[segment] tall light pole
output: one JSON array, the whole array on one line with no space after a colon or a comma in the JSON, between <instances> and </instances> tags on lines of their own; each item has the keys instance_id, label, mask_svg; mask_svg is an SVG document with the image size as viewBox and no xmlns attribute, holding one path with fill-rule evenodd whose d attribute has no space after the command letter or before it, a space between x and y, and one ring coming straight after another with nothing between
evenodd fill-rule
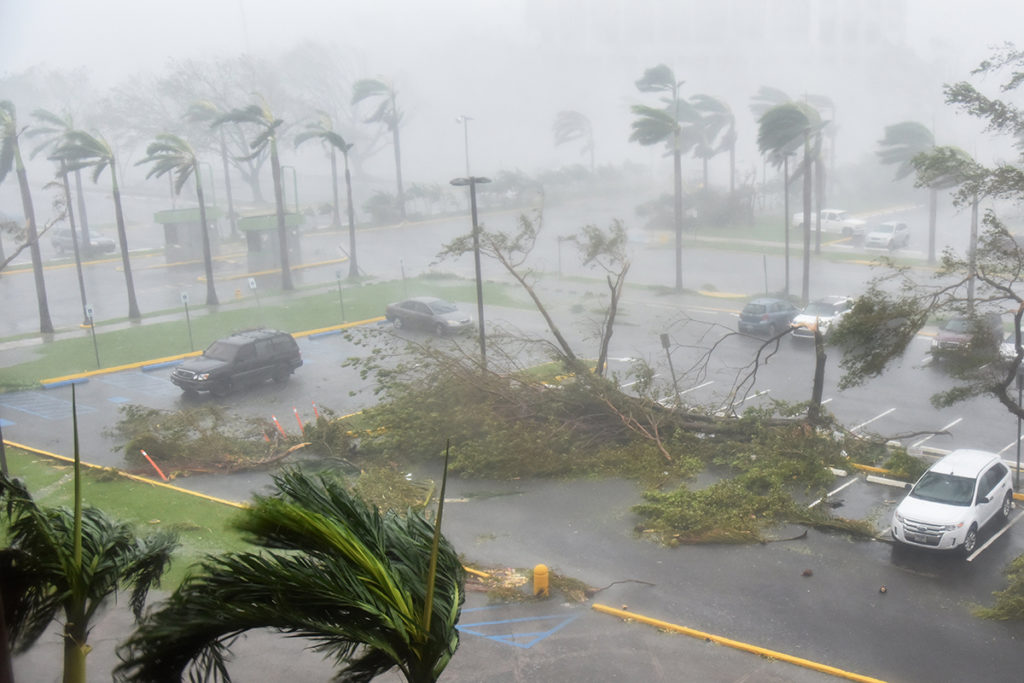
<instances>
[{"instance_id":1,"label":"tall light pole","mask_svg":"<svg viewBox=\"0 0 1024 683\"><path fill-rule=\"evenodd\" d=\"M464 130L464 143L466 167L466 176L471 177L468 146L468 122L474 119L466 115L461 115L455 118L456 123L462 123Z\"/></svg>"},{"instance_id":2,"label":"tall light pole","mask_svg":"<svg viewBox=\"0 0 1024 683\"><path fill-rule=\"evenodd\" d=\"M469 186L470 190L472 229L475 272L479 331L479 340L482 368L486 369L486 351L483 302L478 219L477 221L476 185L491 182L489 178L468 176L464 178L457 178L450 181L453 186Z\"/></svg>"}]
</instances>

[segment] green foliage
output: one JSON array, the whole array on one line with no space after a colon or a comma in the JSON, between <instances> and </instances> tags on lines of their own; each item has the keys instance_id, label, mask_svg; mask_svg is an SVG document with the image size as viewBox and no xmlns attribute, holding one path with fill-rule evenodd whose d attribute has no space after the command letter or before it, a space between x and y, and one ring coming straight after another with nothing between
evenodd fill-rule
<instances>
[{"instance_id":1,"label":"green foliage","mask_svg":"<svg viewBox=\"0 0 1024 683\"><path fill-rule=\"evenodd\" d=\"M908 454L904 448L893 449L891 456L882 463L883 468L889 470L889 475L898 479L910 482L916 481L929 467L929 463L920 458L914 457Z\"/></svg>"},{"instance_id":2,"label":"green foliage","mask_svg":"<svg viewBox=\"0 0 1024 683\"><path fill-rule=\"evenodd\" d=\"M338 419L335 413L328 409L321 407L320 414L315 421L304 425L302 439L310 444L309 449L321 455L344 458L350 454L354 447L353 436L350 430L351 428L344 420Z\"/></svg>"},{"instance_id":3,"label":"green foliage","mask_svg":"<svg viewBox=\"0 0 1024 683\"><path fill-rule=\"evenodd\" d=\"M981 617L996 620L1024 620L1024 554L1011 561L1004 571L1007 577L1008 583L1006 588L994 593L995 603L991 608L979 608L974 613Z\"/></svg>"}]
</instances>

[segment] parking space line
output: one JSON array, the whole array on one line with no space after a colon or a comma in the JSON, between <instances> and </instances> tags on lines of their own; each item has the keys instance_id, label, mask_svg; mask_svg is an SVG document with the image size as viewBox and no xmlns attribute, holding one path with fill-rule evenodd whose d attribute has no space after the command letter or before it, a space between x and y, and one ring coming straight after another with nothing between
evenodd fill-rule
<instances>
[{"instance_id":1,"label":"parking space line","mask_svg":"<svg viewBox=\"0 0 1024 683\"><path fill-rule=\"evenodd\" d=\"M858 477L853 477L848 481L832 491L828 492L824 497L818 499L810 504L808 508L813 508L820 503L826 500L832 496L840 492L858 480Z\"/></svg>"},{"instance_id":2,"label":"parking space line","mask_svg":"<svg viewBox=\"0 0 1024 683\"><path fill-rule=\"evenodd\" d=\"M895 411L895 408L889 408L889 409L862 423L850 429L851 432L856 432L862 428L883 417Z\"/></svg>"},{"instance_id":3,"label":"parking space line","mask_svg":"<svg viewBox=\"0 0 1024 683\"><path fill-rule=\"evenodd\" d=\"M978 548L969 556L965 559L969 562L973 561L978 556L997 539L1006 532L1024 516L1024 510L1022 510L1014 519L1006 524L984 544Z\"/></svg>"},{"instance_id":4,"label":"parking space line","mask_svg":"<svg viewBox=\"0 0 1024 683\"><path fill-rule=\"evenodd\" d=\"M935 436L935 434L931 434L923 438L917 442L911 445L910 448L918 448L926 442ZM957 418L957 419L939 429L939 432L943 432L948 430L963 420L962 416Z\"/></svg>"},{"instance_id":5,"label":"parking space line","mask_svg":"<svg viewBox=\"0 0 1024 683\"><path fill-rule=\"evenodd\" d=\"M715 383L712 379L701 384L679 392L680 396L696 390L703 388Z\"/></svg>"},{"instance_id":6,"label":"parking space line","mask_svg":"<svg viewBox=\"0 0 1024 683\"><path fill-rule=\"evenodd\" d=\"M1015 447L1019 441L1024 441L1024 434L1020 438L1010 443L998 452L1000 456L1010 449Z\"/></svg>"}]
</instances>

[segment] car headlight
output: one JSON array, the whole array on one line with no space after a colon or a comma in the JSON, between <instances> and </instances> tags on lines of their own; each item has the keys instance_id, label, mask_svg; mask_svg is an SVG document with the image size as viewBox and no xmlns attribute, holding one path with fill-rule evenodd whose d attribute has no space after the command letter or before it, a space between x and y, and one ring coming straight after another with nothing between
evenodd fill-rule
<instances>
[{"instance_id":1,"label":"car headlight","mask_svg":"<svg viewBox=\"0 0 1024 683\"><path fill-rule=\"evenodd\" d=\"M198 381L203 381L208 379L209 377L209 373L203 373L201 374L195 375L194 379Z\"/></svg>"},{"instance_id":2,"label":"car headlight","mask_svg":"<svg viewBox=\"0 0 1024 683\"><path fill-rule=\"evenodd\" d=\"M457 326L461 324L460 321L454 320L447 320L446 323L449 326L453 327Z\"/></svg>"},{"instance_id":3,"label":"car headlight","mask_svg":"<svg viewBox=\"0 0 1024 683\"><path fill-rule=\"evenodd\" d=\"M950 532L962 527L964 522L960 522L958 523L945 525L941 527L943 531Z\"/></svg>"},{"instance_id":4,"label":"car headlight","mask_svg":"<svg viewBox=\"0 0 1024 683\"><path fill-rule=\"evenodd\" d=\"M897 512L894 516L895 521L900 524L905 524L905 518Z\"/></svg>"},{"instance_id":5,"label":"car headlight","mask_svg":"<svg viewBox=\"0 0 1024 683\"><path fill-rule=\"evenodd\" d=\"M931 344L931 348L935 348L939 346L939 343L937 339L932 339Z\"/></svg>"}]
</instances>

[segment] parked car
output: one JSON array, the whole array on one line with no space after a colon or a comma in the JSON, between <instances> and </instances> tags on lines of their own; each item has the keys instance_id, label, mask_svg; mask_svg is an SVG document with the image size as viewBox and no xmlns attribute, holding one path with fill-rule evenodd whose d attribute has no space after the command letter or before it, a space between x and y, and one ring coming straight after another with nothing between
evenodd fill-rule
<instances>
[{"instance_id":1,"label":"parked car","mask_svg":"<svg viewBox=\"0 0 1024 683\"><path fill-rule=\"evenodd\" d=\"M909 493L895 509L892 520L892 536L903 544L942 550L961 549L968 554L976 550L978 531L993 519L1007 520L1014 505L1010 471L997 454L971 449L959 449L948 454L931 466L912 487L908 483Z\"/></svg>"},{"instance_id":2,"label":"parked car","mask_svg":"<svg viewBox=\"0 0 1024 683\"><path fill-rule=\"evenodd\" d=\"M213 342L200 356L187 359L171 373L171 381L187 393L206 391L219 396L227 395L234 389L263 382L270 378L279 383L286 381L295 370L303 364L300 349L290 333L268 329L258 329L239 332Z\"/></svg>"},{"instance_id":3,"label":"parked car","mask_svg":"<svg viewBox=\"0 0 1024 683\"><path fill-rule=\"evenodd\" d=\"M828 296L810 303L791 321L791 335L795 338L813 339L815 326L821 331L822 335L827 337L833 328L852 308L854 302L851 298L843 296Z\"/></svg>"},{"instance_id":4,"label":"parked car","mask_svg":"<svg viewBox=\"0 0 1024 683\"><path fill-rule=\"evenodd\" d=\"M930 352L933 358L937 360L954 356L962 356L971 350L983 353L990 350L995 353L1004 336L1001 316L994 312L987 312L974 317L958 314L943 322L932 341Z\"/></svg>"},{"instance_id":5,"label":"parked car","mask_svg":"<svg viewBox=\"0 0 1024 683\"><path fill-rule=\"evenodd\" d=\"M75 231L78 239L80 250L90 253L112 253L116 251L116 243L110 238L93 230L89 231L89 240L90 248L86 250L81 229ZM74 247L71 229L67 227L56 227L51 230L51 243L59 254L73 253Z\"/></svg>"},{"instance_id":6,"label":"parked car","mask_svg":"<svg viewBox=\"0 0 1024 683\"><path fill-rule=\"evenodd\" d=\"M453 304L440 298L421 296L386 305L385 318L399 329L404 327L426 329L434 332L439 336L466 331L473 328L473 319L467 314L461 311Z\"/></svg>"},{"instance_id":7,"label":"parked car","mask_svg":"<svg viewBox=\"0 0 1024 683\"><path fill-rule=\"evenodd\" d=\"M822 233L835 233L845 237L860 237L864 236L865 221L854 218L846 211L841 209L822 209L819 214ZM803 228L804 214L800 212L793 215L793 228L798 229ZM813 232L818 226L812 214L810 227Z\"/></svg>"},{"instance_id":8,"label":"parked car","mask_svg":"<svg viewBox=\"0 0 1024 683\"><path fill-rule=\"evenodd\" d=\"M909 243L909 229L906 223L898 221L883 222L872 229L865 238L864 246L868 248L878 248L892 250L902 247L906 247Z\"/></svg>"},{"instance_id":9,"label":"parked car","mask_svg":"<svg viewBox=\"0 0 1024 683\"><path fill-rule=\"evenodd\" d=\"M771 298L758 298L747 303L739 315L738 329L741 333L748 334L774 336L780 334L790 327L791 322L800 310L788 301Z\"/></svg>"}]
</instances>

